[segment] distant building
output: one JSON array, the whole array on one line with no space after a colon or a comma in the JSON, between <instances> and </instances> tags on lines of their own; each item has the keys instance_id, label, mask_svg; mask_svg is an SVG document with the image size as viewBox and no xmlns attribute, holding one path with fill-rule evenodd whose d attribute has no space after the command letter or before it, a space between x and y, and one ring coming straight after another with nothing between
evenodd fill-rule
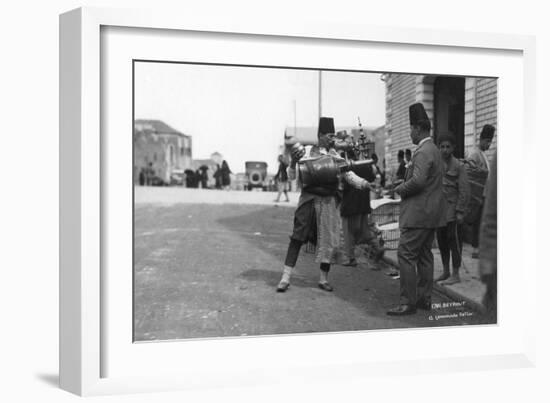
<instances>
[{"instance_id":1,"label":"distant building","mask_svg":"<svg viewBox=\"0 0 550 403\"><path fill-rule=\"evenodd\" d=\"M386 154L387 170L394 172L397 168L397 154L399 150L409 149L415 150L410 138L410 129L408 111L409 106L416 102L422 102L432 123L432 135L436 141L439 135L446 134L454 136L456 143L456 156L461 158L469 154L479 142L479 135L484 124L497 125L497 78L458 77L431 75L383 74L382 78L386 84L386 121L385 130L387 135ZM488 154L490 159L497 146L497 136L496 134Z\"/></svg>"},{"instance_id":2,"label":"distant building","mask_svg":"<svg viewBox=\"0 0 550 403\"><path fill-rule=\"evenodd\" d=\"M215 152L211 154L210 159L221 166L221 165L223 161L223 156L222 154L218 152Z\"/></svg>"},{"instance_id":3,"label":"distant building","mask_svg":"<svg viewBox=\"0 0 550 403\"><path fill-rule=\"evenodd\" d=\"M137 119L134 123L134 180L137 184L139 180L139 172L147 167L151 164L155 175L169 184L171 175L175 170L182 171L191 167L192 163L192 140L191 136L181 133L159 120L151 120Z\"/></svg>"}]
</instances>

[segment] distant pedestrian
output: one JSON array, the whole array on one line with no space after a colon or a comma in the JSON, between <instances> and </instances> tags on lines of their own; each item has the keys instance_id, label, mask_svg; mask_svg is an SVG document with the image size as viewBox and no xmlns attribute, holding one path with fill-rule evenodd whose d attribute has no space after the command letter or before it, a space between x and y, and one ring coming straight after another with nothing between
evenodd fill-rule
<instances>
[{"instance_id":1,"label":"distant pedestrian","mask_svg":"<svg viewBox=\"0 0 550 403\"><path fill-rule=\"evenodd\" d=\"M147 169L146 167L145 176L145 181L147 186L151 186L153 185L153 181L155 174L155 173L152 162L149 162Z\"/></svg>"},{"instance_id":2,"label":"distant pedestrian","mask_svg":"<svg viewBox=\"0 0 550 403\"><path fill-rule=\"evenodd\" d=\"M145 169L142 167L139 172L139 184L140 186L144 186L145 184Z\"/></svg>"},{"instance_id":3,"label":"distant pedestrian","mask_svg":"<svg viewBox=\"0 0 550 403\"><path fill-rule=\"evenodd\" d=\"M215 188L217 189L221 189L222 187L222 172L219 164L217 164L217 167L215 172L213 176L215 180Z\"/></svg>"},{"instance_id":4,"label":"distant pedestrian","mask_svg":"<svg viewBox=\"0 0 550 403\"><path fill-rule=\"evenodd\" d=\"M285 160L283 155L278 155L278 161L279 163L278 170L274 178L277 185L277 189L278 193L275 202L279 202L282 192L285 196L286 202L289 202L288 192L287 194L289 184L287 171L288 165Z\"/></svg>"},{"instance_id":5,"label":"distant pedestrian","mask_svg":"<svg viewBox=\"0 0 550 403\"><path fill-rule=\"evenodd\" d=\"M411 131L410 135L413 143L417 146L406 174L405 181L394 189L401 196L400 215L399 219L400 235L398 250L398 260L400 271L400 304L386 313L397 316L414 314L418 308L427 310L431 310L431 295L433 287L434 261L431 250L436 229L446 224L446 209L442 186L443 178L443 162L439 151L430 136L431 123L422 104L417 103L410 106L409 115Z\"/></svg>"},{"instance_id":6,"label":"distant pedestrian","mask_svg":"<svg viewBox=\"0 0 550 403\"><path fill-rule=\"evenodd\" d=\"M471 211L469 215L473 219L471 220L472 228L472 241L471 243L473 248L472 257L479 258L479 234L481 221L486 190L485 186L487 178L490 172L490 166L486 151L489 149L495 133L495 127L490 124L484 125L480 134L480 138L478 147L466 160L474 171L476 181L471 183L472 201L470 204Z\"/></svg>"},{"instance_id":7,"label":"distant pedestrian","mask_svg":"<svg viewBox=\"0 0 550 403\"><path fill-rule=\"evenodd\" d=\"M232 172L230 169L228 164L226 160L222 161L221 169L222 187L225 189L229 189L231 181L231 177L230 176Z\"/></svg>"},{"instance_id":8,"label":"distant pedestrian","mask_svg":"<svg viewBox=\"0 0 550 403\"><path fill-rule=\"evenodd\" d=\"M462 262L461 253L461 240L462 224L468 207L469 191L469 184L465 168L453 155L455 147L455 140L453 136L447 135L441 135L438 140L444 167L443 186L443 192L447 203L446 218L446 225L437 229L437 240L441 256L443 267L443 273L435 281L441 281L443 285L451 285L460 282L459 271ZM450 272L450 263L452 255L452 275Z\"/></svg>"},{"instance_id":9,"label":"distant pedestrian","mask_svg":"<svg viewBox=\"0 0 550 403\"><path fill-rule=\"evenodd\" d=\"M195 173L194 171L190 169L187 169L184 171L185 175L185 183L187 188L194 188L196 180L195 179Z\"/></svg>"},{"instance_id":10,"label":"distant pedestrian","mask_svg":"<svg viewBox=\"0 0 550 403\"><path fill-rule=\"evenodd\" d=\"M207 173L208 167L204 165L202 165L197 172L197 176L199 179L199 183L200 181L201 188L206 189L208 188L208 175Z\"/></svg>"}]
</instances>

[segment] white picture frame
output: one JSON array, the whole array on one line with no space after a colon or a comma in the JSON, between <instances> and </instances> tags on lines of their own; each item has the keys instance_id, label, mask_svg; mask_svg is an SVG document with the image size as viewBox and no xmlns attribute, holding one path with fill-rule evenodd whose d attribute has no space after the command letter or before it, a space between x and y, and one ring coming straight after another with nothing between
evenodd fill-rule
<instances>
[{"instance_id":1,"label":"white picture frame","mask_svg":"<svg viewBox=\"0 0 550 403\"><path fill-rule=\"evenodd\" d=\"M91 395L238 385L243 386L289 380L296 376L322 379L328 368L332 379L337 378L416 372L429 372L532 366L534 361L535 303L535 285L524 280L535 276L534 251L524 255L521 280L524 286L523 311L533 312L533 316L523 315L521 322L500 309L499 326L476 329L485 338L510 338L510 343L486 354L473 348L471 355L445 351L407 356L370 359L363 355L327 362L316 362L314 352L307 349L321 337L324 343L361 344L368 338L380 337L381 332L312 336L289 336L224 340L209 340L187 343L188 349L207 350L223 355L229 350L257 356L266 350L275 352L270 358L277 357L278 348L290 346L303 352L287 361L265 359L263 364L246 359L233 371L220 360L201 365L199 356L193 357L184 363L169 363L170 370L154 375L151 370L138 374L116 370L116 376L106 375L105 361L118 346L107 349L108 342L104 327L110 314L103 282L104 246L101 227L107 218L100 213L106 187L103 161L101 90L101 40L102 26L250 36L259 41L280 38L297 42L315 40L332 41L333 45L372 43L409 47L458 50L468 49L479 53L493 51L514 52L518 55L523 73L519 88L523 90L519 120L512 122L523 134L527 145L517 152L526 160L527 150L534 133L535 41L530 36L426 30L318 23L284 24L266 19L217 21L148 10L113 10L98 8L81 8L61 15L60 20L60 384L63 389L81 395ZM384 332L384 337L396 343L401 336L416 339L434 337L431 330ZM520 235L519 255L529 247L526 226L516 225ZM519 222L535 221L534 212L522 205L517 211ZM499 275L499 307L507 307L502 302L510 277ZM442 336L447 331L466 338L474 329L437 329ZM182 346L177 343L157 343L166 355ZM505 141L502 147L503 158L509 150ZM530 187L532 179L525 179L522 186ZM499 249L499 262L506 264Z\"/></svg>"}]
</instances>

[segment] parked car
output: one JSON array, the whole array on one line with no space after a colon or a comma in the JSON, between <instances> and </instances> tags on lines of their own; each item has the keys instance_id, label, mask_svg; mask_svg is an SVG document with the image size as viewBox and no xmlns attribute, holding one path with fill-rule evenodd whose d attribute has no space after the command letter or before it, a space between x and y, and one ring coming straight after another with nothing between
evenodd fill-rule
<instances>
[{"instance_id":1,"label":"parked car","mask_svg":"<svg viewBox=\"0 0 550 403\"><path fill-rule=\"evenodd\" d=\"M170 180L170 186L184 186L185 174L183 169L175 169L171 171Z\"/></svg>"},{"instance_id":2,"label":"parked car","mask_svg":"<svg viewBox=\"0 0 550 403\"><path fill-rule=\"evenodd\" d=\"M246 190L251 190L254 188L260 188L265 191L269 185L266 182L267 172L267 168L268 164L266 162L258 161L245 161L245 173L247 178L247 182L245 186Z\"/></svg>"}]
</instances>

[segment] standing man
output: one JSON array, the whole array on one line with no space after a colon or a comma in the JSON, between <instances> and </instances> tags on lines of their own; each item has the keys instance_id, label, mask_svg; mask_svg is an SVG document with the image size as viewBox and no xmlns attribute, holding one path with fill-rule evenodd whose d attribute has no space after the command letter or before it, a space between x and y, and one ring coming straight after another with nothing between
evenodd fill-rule
<instances>
[{"instance_id":1,"label":"standing man","mask_svg":"<svg viewBox=\"0 0 550 403\"><path fill-rule=\"evenodd\" d=\"M222 160L221 171L221 184L223 189L228 190L230 189L232 171L230 169L228 164L226 160Z\"/></svg>"},{"instance_id":2,"label":"standing man","mask_svg":"<svg viewBox=\"0 0 550 403\"><path fill-rule=\"evenodd\" d=\"M442 285L451 285L460 282L459 271L461 264L461 241L460 236L469 198L469 186L466 172L464 167L453 155L455 147L455 140L454 136L448 135L440 135L438 141L444 167L443 188L443 192L447 203L446 220L446 225L437 229L437 240L443 265L443 273L435 281L442 281ZM450 272L450 265L452 255L452 275Z\"/></svg>"},{"instance_id":3,"label":"standing man","mask_svg":"<svg viewBox=\"0 0 550 403\"><path fill-rule=\"evenodd\" d=\"M486 194L485 185L490 172L490 166L486 151L490 148L495 132L495 127L490 124L484 125L480 134L480 139L478 148L467 158L467 162L471 169L471 175L472 180L471 184L472 198L470 206L470 212L472 228L472 248L473 246L472 258L479 258L479 235L483 209L484 201Z\"/></svg>"},{"instance_id":4,"label":"standing man","mask_svg":"<svg viewBox=\"0 0 550 403\"><path fill-rule=\"evenodd\" d=\"M334 289L327 279L331 264L343 263L344 257L342 245L342 224L338 205L341 198L338 179L322 185L303 185L297 207L295 211L293 229L284 264L282 277L277 287L277 292L285 292L289 287L292 272L296 264L301 246L310 240L316 244L316 256L315 261L320 264L320 276L318 286L322 290L330 292ZM335 131L333 118L321 117L319 122L318 137L318 155L330 155L336 158L340 158L334 148ZM293 180L296 176L296 163L302 158L307 157L304 152L298 149L293 151L291 165L289 169L289 178ZM367 181L350 172L350 183L354 180L357 188L365 188L369 186Z\"/></svg>"},{"instance_id":5,"label":"standing man","mask_svg":"<svg viewBox=\"0 0 550 403\"><path fill-rule=\"evenodd\" d=\"M145 184L145 168L142 167L140 170L139 175L139 184L140 186L144 186Z\"/></svg>"},{"instance_id":6,"label":"standing man","mask_svg":"<svg viewBox=\"0 0 550 403\"><path fill-rule=\"evenodd\" d=\"M435 229L445 225L446 206L442 188L443 170L441 155L430 136L431 124L422 103L417 103L410 106L409 113L411 131L410 135L413 143L417 146L406 174L405 181L394 189L401 197L399 225L401 232L398 249L398 260L400 268L400 290L401 304L387 312L388 315L398 316L414 314L418 308L427 310L431 310L431 295L433 284L434 262L431 249L434 238Z\"/></svg>"},{"instance_id":7,"label":"standing man","mask_svg":"<svg viewBox=\"0 0 550 403\"><path fill-rule=\"evenodd\" d=\"M155 175L155 173L152 162L149 162L147 169L146 167L145 178L145 182L147 186L152 186L153 184L153 179Z\"/></svg>"}]
</instances>

